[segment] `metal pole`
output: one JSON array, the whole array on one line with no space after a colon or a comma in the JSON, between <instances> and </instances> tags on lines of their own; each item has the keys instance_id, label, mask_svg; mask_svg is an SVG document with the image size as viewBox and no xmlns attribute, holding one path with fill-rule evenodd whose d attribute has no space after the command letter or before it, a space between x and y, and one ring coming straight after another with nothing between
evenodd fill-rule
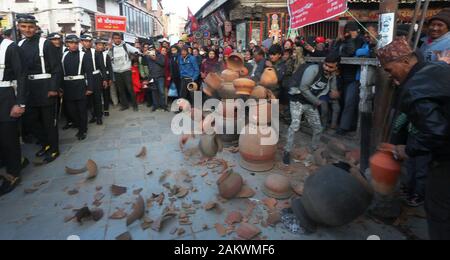
<instances>
[{"instance_id":1,"label":"metal pole","mask_svg":"<svg viewBox=\"0 0 450 260\"><path fill-rule=\"evenodd\" d=\"M408 39L407 39L410 44L411 46L412 44L412 40L415 24L416 26L417 18L418 14L421 8L422 0L417 0L412 22L411 25L408 35Z\"/></svg>"},{"instance_id":2,"label":"metal pole","mask_svg":"<svg viewBox=\"0 0 450 260\"><path fill-rule=\"evenodd\" d=\"M427 13L430 1L431 0L426 0L425 4L424 5L424 9L423 7L422 14L420 24L418 30L413 47L414 51L417 49L418 44L421 34L421 33L425 19L426 19L426 13Z\"/></svg>"}]
</instances>

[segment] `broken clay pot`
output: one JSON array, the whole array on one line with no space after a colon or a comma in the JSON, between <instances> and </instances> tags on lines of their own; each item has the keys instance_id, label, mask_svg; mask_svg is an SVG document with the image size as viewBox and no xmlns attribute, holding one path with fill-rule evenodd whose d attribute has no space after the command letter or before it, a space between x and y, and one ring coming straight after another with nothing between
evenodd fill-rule
<instances>
[{"instance_id":1,"label":"broken clay pot","mask_svg":"<svg viewBox=\"0 0 450 260\"><path fill-rule=\"evenodd\" d=\"M236 232L238 235L240 237L247 240L253 239L255 237L262 232L261 231L258 227L248 223L242 223L238 228L236 231Z\"/></svg>"},{"instance_id":2,"label":"broken clay pot","mask_svg":"<svg viewBox=\"0 0 450 260\"><path fill-rule=\"evenodd\" d=\"M241 70L244 66L244 59L242 55L238 53L232 53L228 58L226 62L227 66L228 69L238 72L242 71Z\"/></svg>"},{"instance_id":3,"label":"broken clay pot","mask_svg":"<svg viewBox=\"0 0 450 260\"><path fill-rule=\"evenodd\" d=\"M226 199L230 199L234 197L241 191L243 183L243 179L242 176L237 173L236 173L231 169L229 169L229 170L223 173L222 174L218 180L217 183L219 189L219 193L222 197Z\"/></svg>"},{"instance_id":4,"label":"broken clay pot","mask_svg":"<svg viewBox=\"0 0 450 260\"><path fill-rule=\"evenodd\" d=\"M223 150L223 145L218 135L214 134L205 134L200 137L199 148L199 149L203 156L208 158L212 158L216 156L218 152L222 152Z\"/></svg>"},{"instance_id":5,"label":"broken clay pot","mask_svg":"<svg viewBox=\"0 0 450 260\"><path fill-rule=\"evenodd\" d=\"M88 169L88 174L86 179L92 179L96 177L98 173L98 167L96 163L93 160L89 159L86 165L87 171Z\"/></svg>"},{"instance_id":6,"label":"broken clay pot","mask_svg":"<svg viewBox=\"0 0 450 260\"><path fill-rule=\"evenodd\" d=\"M137 220L142 218L144 215L145 211L145 207L144 200L142 197L143 196L139 196L133 206L133 210L131 214L127 217L127 221L126 222L127 226L131 225L133 223Z\"/></svg>"},{"instance_id":7,"label":"broken clay pot","mask_svg":"<svg viewBox=\"0 0 450 260\"><path fill-rule=\"evenodd\" d=\"M264 185L262 189L263 193L272 198L279 199L286 199L292 196L293 192L288 178L282 175L278 174L272 174L267 177L264 183Z\"/></svg>"}]
</instances>

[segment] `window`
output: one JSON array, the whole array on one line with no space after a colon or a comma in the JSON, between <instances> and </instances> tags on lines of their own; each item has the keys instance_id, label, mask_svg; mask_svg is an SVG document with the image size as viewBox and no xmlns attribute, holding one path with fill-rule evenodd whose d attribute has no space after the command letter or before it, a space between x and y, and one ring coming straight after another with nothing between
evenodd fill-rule
<instances>
[{"instance_id":1,"label":"window","mask_svg":"<svg viewBox=\"0 0 450 260\"><path fill-rule=\"evenodd\" d=\"M97 11L100 12L105 13L105 8L106 10L105 4L105 0L97 0Z\"/></svg>"}]
</instances>

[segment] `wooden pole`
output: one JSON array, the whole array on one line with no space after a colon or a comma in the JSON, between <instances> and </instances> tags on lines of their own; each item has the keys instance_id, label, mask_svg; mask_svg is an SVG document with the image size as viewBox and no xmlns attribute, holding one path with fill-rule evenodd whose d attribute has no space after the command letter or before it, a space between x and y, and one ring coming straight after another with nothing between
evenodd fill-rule
<instances>
[{"instance_id":1,"label":"wooden pole","mask_svg":"<svg viewBox=\"0 0 450 260\"><path fill-rule=\"evenodd\" d=\"M412 41L414 30L414 28L416 24L418 15L421 8L422 0L417 0L416 3L415 9L412 22L411 25L408 35L408 41L411 45L412 47Z\"/></svg>"}]
</instances>

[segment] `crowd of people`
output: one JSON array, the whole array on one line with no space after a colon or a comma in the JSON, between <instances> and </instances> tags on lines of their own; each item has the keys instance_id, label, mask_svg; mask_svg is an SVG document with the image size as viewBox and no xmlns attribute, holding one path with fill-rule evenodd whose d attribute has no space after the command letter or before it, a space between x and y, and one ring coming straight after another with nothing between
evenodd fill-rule
<instances>
[{"instance_id":1,"label":"crowd of people","mask_svg":"<svg viewBox=\"0 0 450 260\"><path fill-rule=\"evenodd\" d=\"M145 41L132 44L124 42L121 33L113 33L111 39L94 38L88 33L81 35L67 35L64 40L61 34L53 33L44 38L38 34L35 16L22 15L18 17L18 28L24 40L13 43L10 30L0 37L0 99L0 135L1 163L5 165L9 178L4 178L0 191L0 195L10 192L17 185L21 170L28 164L21 154L19 133L25 143L36 141L42 147L35 155L44 163L50 163L59 157L58 122L61 113L66 120L63 130L74 128L78 130L76 137L80 140L87 139L88 123L102 125L104 118L110 116L110 106L118 107L123 111L131 108L139 112L139 104L146 104L153 111L169 111L170 102L178 98L193 99L189 86L195 82L201 89L209 73L219 73L226 69L228 57L237 52L232 42L214 43L209 41L205 44L181 41L171 46L168 40L162 39L157 42ZM326 128L333 129L337 137L343 137L356 130L358 121L360 66L341 64L341 57L360 57L375 58L378 35L376 24L366 25L365 32L356 22L349 22L344 29L344 34L337 39L327 39L321 36L303 38L285 39L280 43L275 43L268 39L259 44L254 40L242 51L249 78L258 83L265 69L270 67L275 69L279 83L269 88L281 104L281 116L289 127L283 158L285 164L291 164L291 154L295 144L295 133L299 131L303 117L312 129L311 151L317 149L321 135ZM427 33L418 52L406 52L406 56L414 55L414 62L421 64L439 61L448 63L450 41L449 10L445 9L428 21ZM428 165L433 161L434 149L440 146L437 139L433 149L413 148L406 150L410 156L408 170L412 180L405 188L409 205L416 206L423 204L425 196L425 179L428 174ZM426 137L413 129L426 121L446 133L437 133L433 136L448 136L448 113L445 126L438 127L441 121L432 122L421 113L408 116L408 111L403 111L396 123L396 133L409 124L408 147L423 145L424 139L434 132L427 128ZM387 54L395 57L399 54L391 50L378 57L382 61L382 65L391 64ZM397 67L385 67L399 85L405 78L398 78ZM305 56L326 57L323 63L305 63ZM404 150L400 149L398 153L406 157ZM406 34L399 28L398 35ZM417 73L419 67L411 70ZM423 119L422 123L416 121Z\"/></svg>"}]
</instances>

